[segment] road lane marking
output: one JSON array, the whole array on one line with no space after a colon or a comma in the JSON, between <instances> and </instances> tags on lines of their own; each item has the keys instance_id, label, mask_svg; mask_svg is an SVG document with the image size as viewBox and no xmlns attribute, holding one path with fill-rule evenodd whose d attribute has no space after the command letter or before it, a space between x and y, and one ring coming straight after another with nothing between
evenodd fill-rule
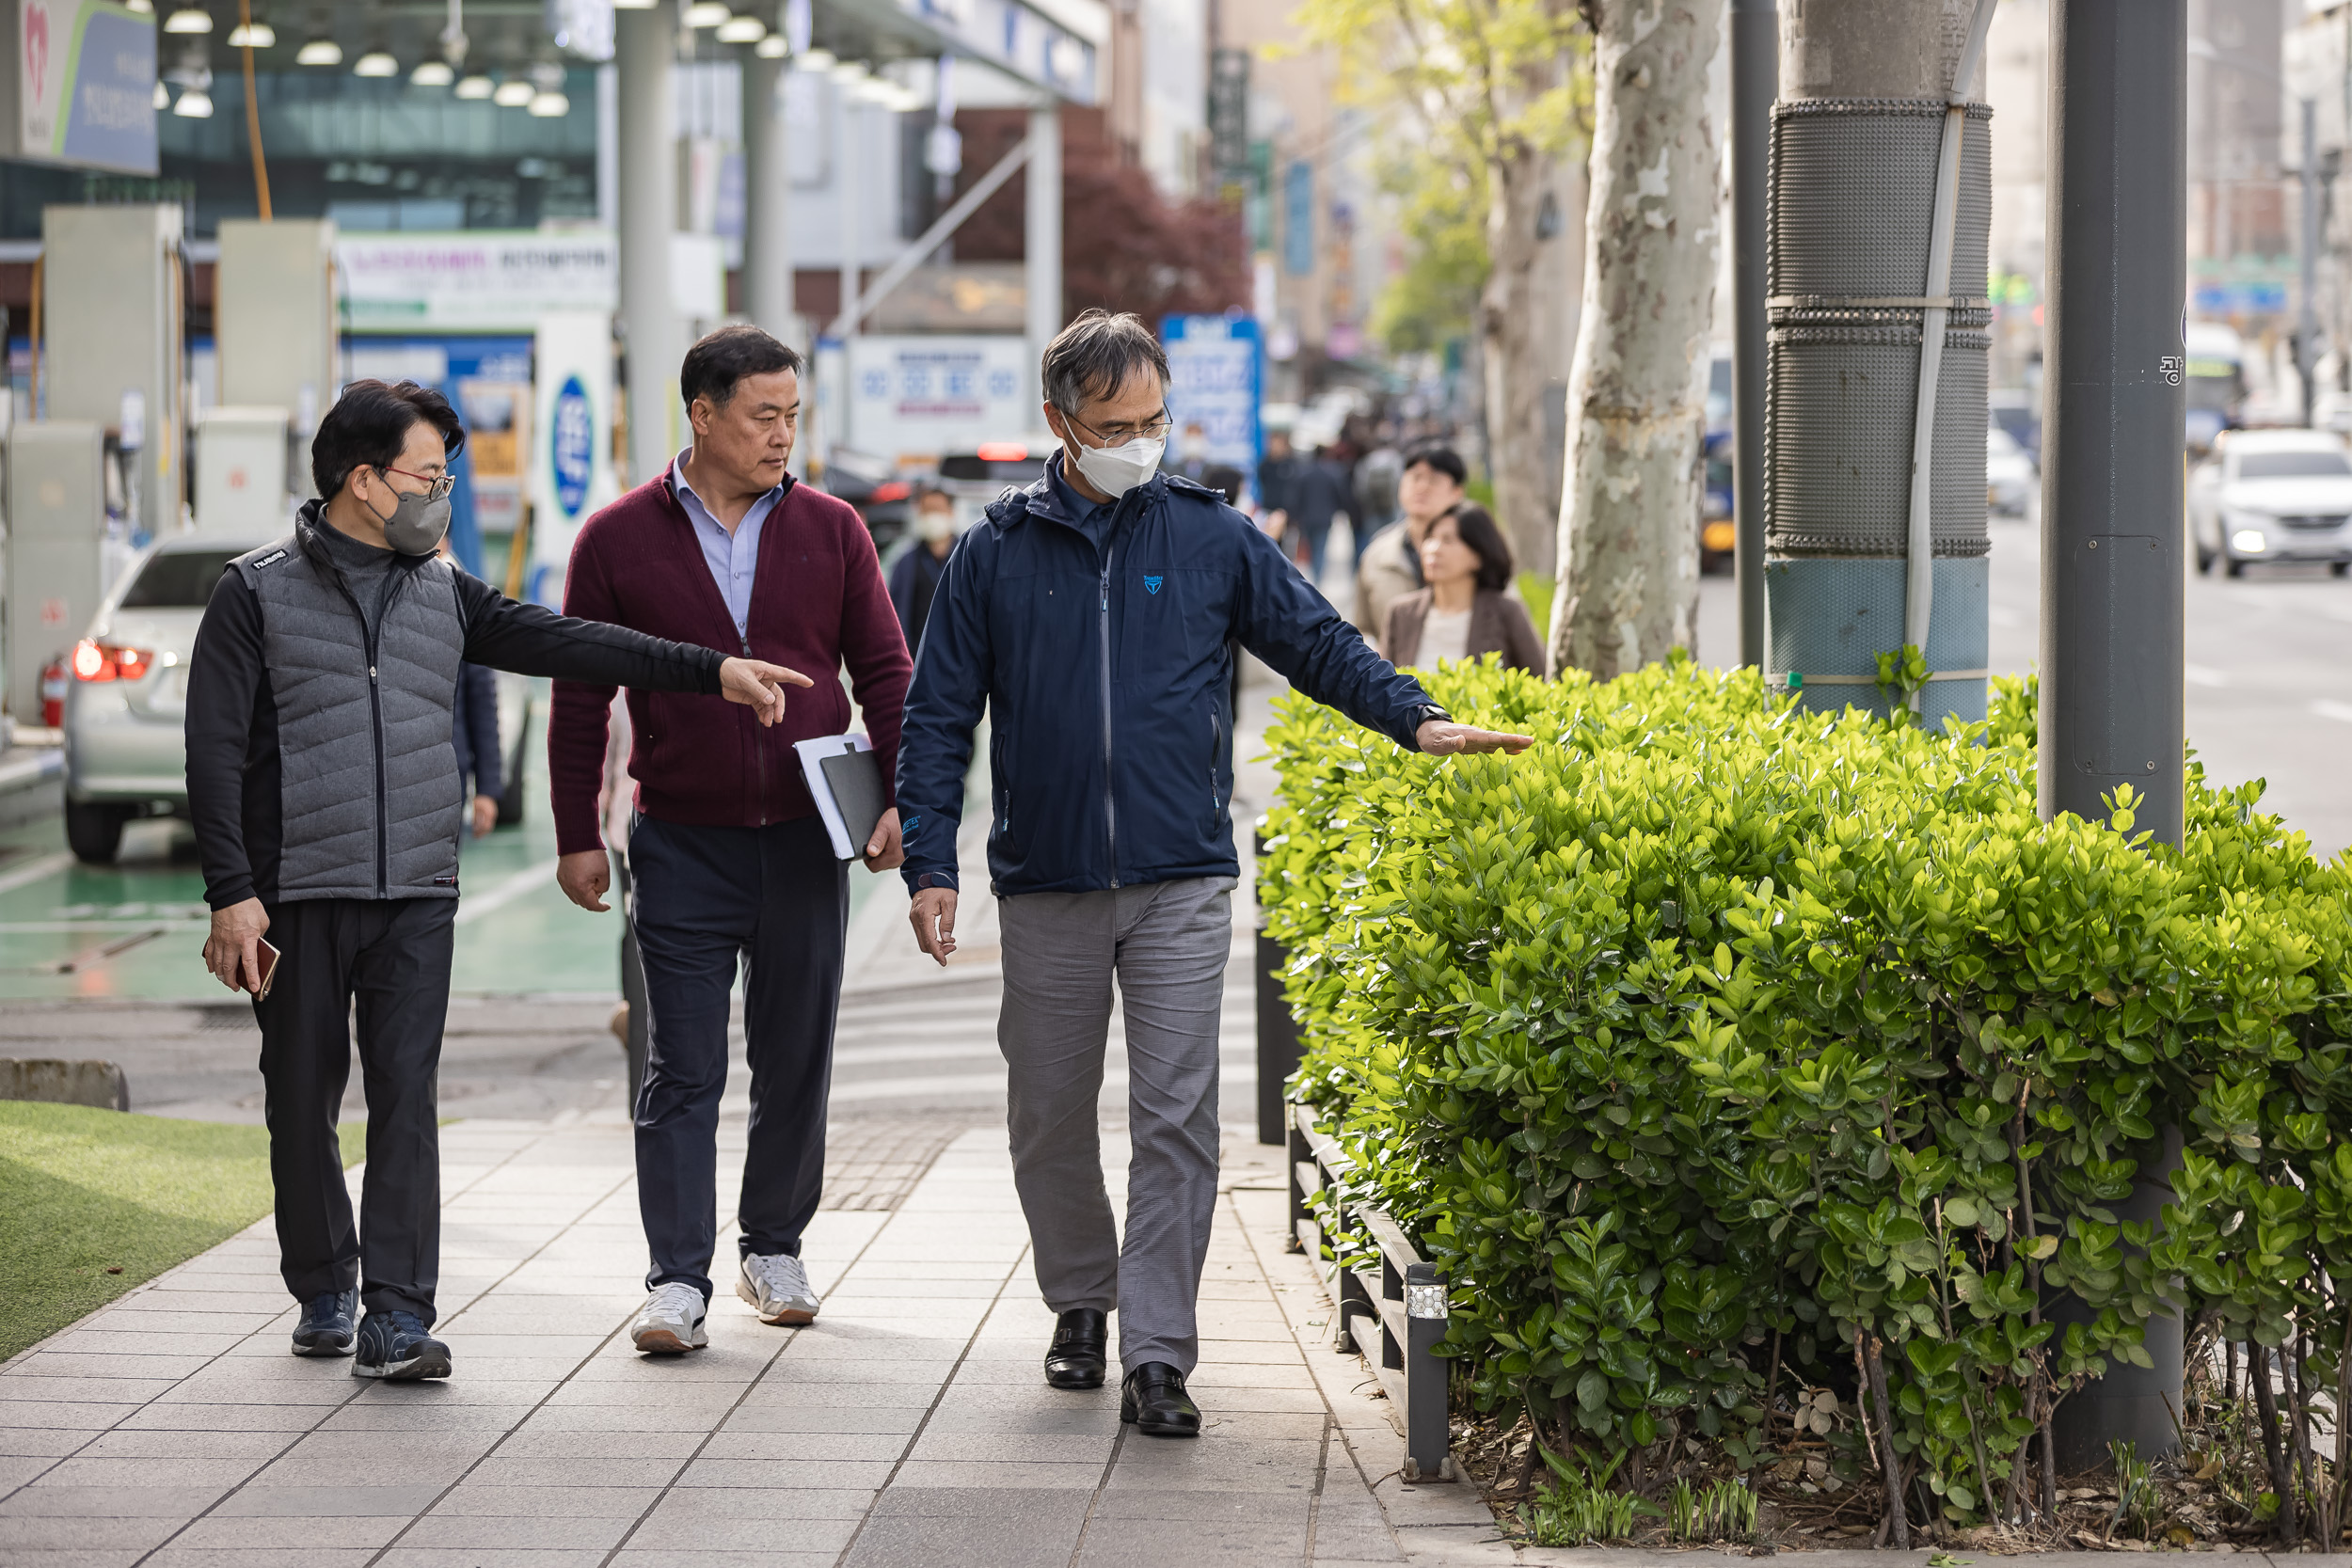
<instances>
[{"instance_id":1,"label":"road lane marking","mask_svg":"<svg viewBox=\"0 0 2352 1568\"><path fill-rule=\"evenodd\" d=\"M2345 722L2352 723L2352 705L2328 699L2319 699L2311 704L2311 710L2319 716Z\"/></svg>"},{"instance_id":2,"label":"road lane marking","mask_svg":"<svg viewBox=\"0 0 2352 1568\"><path fill-rule=\"evenodd\" d=\"M75 858L70 851L60 851L34 860L0 877L0 896L71 868L75 863Z\"/></svg>"},{"instance_id":3,"label":"road lane marking","mask_svg":"<svg viewBox=\"0 0 2352 1568\"><path fill-rule=\"evenodd\" d=\"M463 926L493 912L555 880L559 861L551 858L515 874L479 896L469 899L461 898L460 908L454 918L454 925Z\"/></svg>"}]
</instances>

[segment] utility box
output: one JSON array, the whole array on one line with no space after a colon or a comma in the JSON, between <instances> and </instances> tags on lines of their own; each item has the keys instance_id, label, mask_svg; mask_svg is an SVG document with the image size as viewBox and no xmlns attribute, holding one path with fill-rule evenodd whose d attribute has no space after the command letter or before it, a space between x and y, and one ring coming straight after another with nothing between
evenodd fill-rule
<instances>
[{"instance_id":1,"label":"utility box","mask_svg":"<svg viewBox=\"0 0 2352 1568\"><path fill-rule=\"evenodd\" d=\"M286 410L277 407L225 406L205 411L198 420L194 466L196 527L201 531L252 536L278 532L288 520L289 418Z\"/></svg>"},{"instance_id":2,"label":"utility box","mask_svg":"<svg viewBox=\"0 0 2352 1568\"><path fill-rule=\"evenodd\" d=\"M43 210L41 389L48 420L84 420L119 432L120 444L140 453L131 469L136 493L124 499L132 532L177 532L184 516L184 279L180 205L49 206Z\"/></svg>"},{"instance_id":3,"label":"utility box","mask_svg":"<svg viewBox=\"0 0 2352 1568\"><path fill-rule=\"evenodd\" d=\"M338 321L333 250L336 230L333 220L224 220L219 225L215 309L219 399L225 406L285 409L294 448L288 465L299 495L310 495L308 444L336 390Z\"/></svg>"},{"instance_id":4,"label":"utility box","mask_svg":"<svg viewBox=\"0 0 2352 1568\"><path fill-rule=\"evenodd\" d=\"M5 568L6 648L0 663L9 713L21 723L37 724L41 716L40 671L49 661L67 654L97 610L103 591L103 554L105 529L104 432L99 424L80 420L16 423L8 440L7 502L8 522Z\"/></svg>"}]
</instances>

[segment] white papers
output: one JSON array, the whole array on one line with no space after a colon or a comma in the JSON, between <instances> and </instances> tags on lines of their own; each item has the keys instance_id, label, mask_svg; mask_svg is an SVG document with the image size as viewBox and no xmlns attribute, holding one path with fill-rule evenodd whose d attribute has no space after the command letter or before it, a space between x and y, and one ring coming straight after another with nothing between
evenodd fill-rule
<instances>
[{"instance_id":1,"label":"white papers","mask_svg":"<svg viewBox=\"0 0 2352 1568\"><path fill-rule=\"evenodd\" d=\"M861 856L865 846L852 846L837 802L820 764L824 757L871 750L870 740L864 732L805 739L795 743L806 784L831 837L835 858L847 861Z\"/></svg>"}]
</instances>

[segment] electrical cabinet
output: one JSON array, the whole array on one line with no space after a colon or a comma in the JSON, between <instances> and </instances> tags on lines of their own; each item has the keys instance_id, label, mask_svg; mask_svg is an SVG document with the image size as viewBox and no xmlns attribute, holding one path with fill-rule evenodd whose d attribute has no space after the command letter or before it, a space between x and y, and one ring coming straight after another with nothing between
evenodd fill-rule
<instances>
[{"instance_id":1,"label":"electrical cabinet","mask_svg":"<svg viewBox=\"0 0 2352 1568\"><path fill-rule=\"evenodd\" d=\"M103 590L103 546L106 525L105 436L101 425L86 420L17 422L8 437L7 507L8 531L5 570L6 646L0 664L9 711L20 724L40 721L40 668L69 651L97 610Z\"/></svg>"},{"instance_id":2,"label":"electrical cabinet","mask_svg":"<svg viewBox=\"0 0 2352 1568\"><path fill-rule=\"evenodd\" d=\"M333 255L336 229L332 220L223 220L218 229L219 257L215 273L215 317L220 403L225 406L285 409L292 444L287 468L298 495L310 496L309 442L335 393L338 329Z\"/></svg>"},{"instance_id":3,"label":"electrical cabinet","mask_svg":"<svg viewBox=\"0 0 2352 1568\"><path fill-rule=\"evenodd\" d=\"M223 407L206 410L198 420L194 466L196 527L201 531L255 538L272 536L289 527L288 499L289 420L282 407Z\"/></svg>"},{"instance_id":4,"label":"electrical cabinet","mask_svg":"<svg viewBox=\"0 0 2352 1568\"><path fill-rule=\"evenodd\" d=\"M43 211L40 384L46 420L85 420L118 432L120 447L138 451L133 493L125 498L131 532L177 532L186 513L184 452L184 269L180 205L47 206Z\"/></svg>"}]
</instances>

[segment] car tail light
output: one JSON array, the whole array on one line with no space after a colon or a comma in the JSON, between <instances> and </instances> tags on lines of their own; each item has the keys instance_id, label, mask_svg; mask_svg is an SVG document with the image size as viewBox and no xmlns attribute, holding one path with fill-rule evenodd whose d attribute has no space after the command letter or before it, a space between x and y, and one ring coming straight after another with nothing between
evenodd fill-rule
<instances>
[{"instance_id":1,"label":"car tail light","mask_svg":"<svg viewBox=\"0 0 2352 1568\"><path fill-rule=\"evenodd\" d=\"M1025 444L1017 442L987 442L979 444L975 454L983 462L1025 462L1029 454Z\"/></svg>"},{"instance_id":2,"label":"car tail light","mask_svg":"<svg viewBox=\"0 0 2352 1568\"><path fill-rule=\"evenodd\" d=\"M117 680L138 681L148 673L154 656L151 651L121 645L103 643L86 639L76 645L71 664L76 679L87 682L101 682Z\"/></svg>"},{"instance_id":3,"label":"car tail light","mask_svg":"<svg viewBox=\"0 0 2352 1568\"><path fill-rule=\"evenodd\" d=\"M912 493L912 484L902 481L892 481L877 485L869 499L872 503L883 503L903 500Z\"/></svg>"}]
</instances>

